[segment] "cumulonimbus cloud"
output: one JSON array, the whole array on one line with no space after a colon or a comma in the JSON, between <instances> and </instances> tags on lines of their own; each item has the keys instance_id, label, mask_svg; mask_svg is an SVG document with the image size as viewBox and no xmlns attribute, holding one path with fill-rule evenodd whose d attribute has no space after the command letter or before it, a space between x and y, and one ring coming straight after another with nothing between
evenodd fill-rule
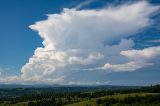
<instances>
[{"instance_id":1,"label":"cumulonimbus cloud","mask_svg":"<svg viewBox=\"0 0 160 106\"><path fill-rule=\"evenodd\" d=\"M124 56L128 56L130 58L126 53L131 54L131 52L126 50L131 50L134 45L134 41L126 38L130 36L151 25L152 21L149 17L160 8L158 6L154 6L145 1L140 2L129 4L124 4L120 6L114 7L105 8L97 10L83 10L69 9L65 9L59 14L52 14L48 15L48 19L41 21L36 22L34 25L28 26L32 29L37 31L39 35L43 40L44 47L38 47L35 51L33 56L29 60L22 68L21 72L22 72L21 78L24 80L40 82L59 83L64 82L64 80L69 78L70 73L76 69L88 69L93 67L91 66L97 67L104 66L105 69L118 70L114 67L121 68L120 72L124 70L129 70L130 66L136 67L140 68L134 63L125 63L129 59ZM118 44L113 44L118 41ZM121 65L121 62L126 64ZM111 65L116 64L118 65Z\"/></svg>"}]
</instances>

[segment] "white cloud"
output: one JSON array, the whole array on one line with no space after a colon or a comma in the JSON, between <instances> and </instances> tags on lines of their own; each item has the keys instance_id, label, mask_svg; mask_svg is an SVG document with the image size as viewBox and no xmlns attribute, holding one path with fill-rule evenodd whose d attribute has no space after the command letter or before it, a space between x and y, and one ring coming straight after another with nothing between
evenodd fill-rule
<instances>
[{"instance_id":1,"label":"white cloud","mask_svg":"<svg viewBox=\"0 0 160 106\"><path fill-rule=\"evenodd\" d=\"M160 46L155 46L157 47L152 47L146 48L142 50L133 50L121 51L120 54L130 59L130 60L139 61L145 61L150 60L154 58L159 56L160 54Z\"/></svg>"},{"instance_id":2,"label":"white cloud","mask_svg":"<svg viewBox=\"0 0 160 106\"><path fill-rule=\"evenodd\" d=\"M105 57L99 53L94 52L90 54L89 55L87 58L78 57L74 56L70 57L69 58L68 60L70 64L84 64L85 65L93 63L93 62L101 59Z\"/></svg>"},{"instance_id":3,"label":"white cloud","mask_svg":"<svg viewBox=\"0 0 160 106\"><path fill-rule=\"evenodd\" d=\"M131 62L130 62L122 64L113 64L107 63L104 65L105 66L99 69L107 70L115 72L131 71L133 71L140 68L143 68L144 66L151 65L151 63L145 64L147 63L141 63L133 61Z\"/></svg>"},{"instance_id":4,"label":"white cloud","mask_svg":"<svg viewBox=\"0 0 160 106\"><path fill-rule=\"evenodd\" d=\"M55 14L49 15L47 20L36 22L36 24L30 26L30 29L31 28L38 31L40 35L44 40L43 43L45 47L45 48L53 50L58 49L62 50L71 49L90 49L95 49L102 46L103 46L104 41L106 44L117 40L123 37L126 37L131 35L129 34L136 33L141 29L149 25L151 20L150 21L149 16L153 11L157 10L157 7L151 6L148 3L144 2L138 2L138 3L130 5L125 5L118 7L114 8L110 8L99 10L82 10L80 11L72 9L65 9L63 10L65 11L60 14Z\"/></svg>"},{"instance_id":5,"label":"white cloud","mask_svg":"<svg viewBox=\"0 0 160 106\"><path fill-rule=\"evenodd\" d=\"M140 2L128 5L125 5L117 7L113 7L100 10L84 10L66 9L60 14L53 14L49 15L47 20L36 22L36 24L30 26L30 28L38 31L40 36L43 38L43 42L44 48L37 48L34 55L30 58L29 62L24 65L22 69L22 79L31 79L37 81L41 79L45 79L49 78L51 80L57 79L57 77L63 76L63 73L69 73L70 67L73 67L74 64L82 64L87 65L95 63L100 59L105 58L103 59L111 58L106 55L108 51L115 52L115 55L122 50L122 48L127 48L127 45L123 45L119 49L113 46L109 47L111 46L107 45L116 41L129 36L134 33L136 33L141 29L147 27L152 22L149 18L150 14L157 10L157 7L149 5L147 2L143 1L144 2ZM65 70L65 67L69 67L69 69ZM78 48L78 52L72 52L77 50ZM108 60L100 60L104 62ZM69 72L63 72L67 70ZM116 56L112 56L113 58Z\"/></svg>"},{"instance_id":6,"label":"white cloud","mask_svg":"<svg viewBox=\"0 0 160 106\"><path fill-rule=\"evenodd\" d=\"M21 79L17 76L12 76L2 77L1 75L0 79L0 83L22 83Z\"/></svg>"},{"instance_id":7,"label":"white cloud","mask_svg":"<svg viewBox=\"0 0 160 106\"><path fill-rule=\"evenodd\" d=\"M120 64L113 64L107 63L102 67L99 69L107 70L116 71L114 72L123 71L134 71L134 70L142 68L147 66L152 65L154 64L152 60L159 57L160 55L160 46L156 46L158 47L152 47L146 48L142 50L133 50L121 51L120 54L128 58L129 58L130 61L126 63Z\"/></svg>"},{"instance_id":8,"label":"white cloud","mask_svg":"<svg viewBox=\"0 0 160 106\"><path fill-rule=\"evenodd\" d=\"M20 79L25 82L36 82L57 83L63 83L66 79L69 81L68 75L72 74L74 68L84 69L92 67L92 66L99 67L107 63L113 63L118 65L106 64L104 68L120 67L122 71L129 69L124 66L131 67L135 67L137 64L133 62L131 63L123 64L123 66L119 65L124 62L128 61L128 59L121 55L124 55L130 59L131 59L127 53L132 54L124 51L131 49L134 45L134 41L126 38L128 37L152 24L152 20L148 17L160 7L151 5L145 1L130 4L126 4L116 7L112 7L96 10L84 10L68 9L64 9L62 13L58 14L52 14L48 15L48 19L41 21L36 22L35 24L30 26L31 29L38 31L39 35L43 39L43 43L44 47L39 47L35 50L34 54L25 65L21 69L22 74ZM115 42L119 42L119 44L114 44ZM116 68L113 69L116 70Z\"/></svg>"},{"instance_id":9,"label":"white cloud","mask_svg":"<svg viewBox=\"0 0 160 106\"><path fill-rule=\"evenodd\" d=\"M65 56L65 53L60 51L59 52L57 51L51 50L47 50L44 48L37 48L34 55L30 59L28 63L22 68L22 72L28 74L22 74L21 78L22 77L24 79L36 81L40 81L42 79L48 79L48 76L50 76L54 73L57 68L60 68L65 66L64 60ZM60 79L55 76L56 78L53 79Z\"/></svg>"}]
</instances>

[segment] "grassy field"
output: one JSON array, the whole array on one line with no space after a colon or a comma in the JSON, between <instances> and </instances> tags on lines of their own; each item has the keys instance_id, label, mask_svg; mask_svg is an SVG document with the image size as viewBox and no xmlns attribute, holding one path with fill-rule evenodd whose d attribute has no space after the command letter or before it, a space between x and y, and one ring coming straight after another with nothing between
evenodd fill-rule
<instances>
[{"instance_id":1,"label":"grassy field","mask_svg":"<svg viewBox=\"0 0 160 106\"><path fill-rule=\"evenodd\" d=\"M96 106L96 99L102 99L111 98L124 99L124 98L129 96L133 97L138 95L139 96L153 95L156 95L158 93L130 93L128 94L118 94L107 96L96 98L89 100L84 101L76 103L65 105L63 106L88 106L86 105L91 106Z\"/></svg>"}]
</instances>

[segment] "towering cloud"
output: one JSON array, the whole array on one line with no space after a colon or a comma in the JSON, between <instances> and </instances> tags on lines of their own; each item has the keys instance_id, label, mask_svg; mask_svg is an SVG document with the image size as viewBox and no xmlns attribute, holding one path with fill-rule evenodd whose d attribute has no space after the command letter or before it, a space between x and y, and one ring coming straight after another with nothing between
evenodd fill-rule
<instances>
[{"instance_id":1,"label":"towering cloud","mask_svg":"<svg viewBox=\"0 0 160 106\"><path fill-rule=\"evenodd\" d=\"M142 50L132 50L134 45L134 41L128 38L143 29L151 25L152 21L149 17L160 8L158 6L154 6L145 1L128 4L124 4L120 6L114 7L110 7L97 10L84 10L68 9L64 9L62 13L58 14L52 14L48 15L48 19L41 21L36 22L34 25L28 26L32 29L37 31L42 39L44 47L38 47L35 51L33 56L29 60L22 68L21 73L22 71L21 79L31 82L61 83L65 82L65 80L69 81L71 80L69 76L73 73L80 72L83 70L97 69L98 70L103 69L111 71L124 71L135 70L139 68L142 68L149 64L146 60L153 56L158 56L160 52L159 51L159 47L150 48ZM140 63L139 58L144 58L142 64L137 63L137 59ZM158 55L154 53L156 48ZM150 55L146 55L149 51ZM139 55L140 57L136 56Z\"/></svg>"}]
</instances>

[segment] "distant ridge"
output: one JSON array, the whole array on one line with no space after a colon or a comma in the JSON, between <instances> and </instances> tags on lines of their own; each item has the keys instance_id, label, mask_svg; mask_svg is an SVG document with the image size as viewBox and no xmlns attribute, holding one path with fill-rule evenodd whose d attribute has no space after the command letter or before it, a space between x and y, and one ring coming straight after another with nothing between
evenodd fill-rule
<instances>
[{"instance_id":1,"label":"distant ridge","mask_svg":"<svg viewBox=\"0 0 160 106\"><path fill-rule=\"evenodd\" d=\"M5 88L9 89L10 87L10 89L15 88L55 88L60 87L58 88L63 87L67 87L65 88L70 87L68 88L72 87L77 88L75 87L88 88L101 88L116 89L124 89L128 88L126 89L131 88L139 88L143 86L127 86L113 85L67 85L53 84L54 85L40 84L29 85L19 84L0 84L0 89L5 89Z\"/></svg>"},{"instance_id":2,"label":"distant ridge","mask_svg":"<svg viewBox=\"0 0 160 106\"><path fill-rule=\"evenodd\" d=\"M17 84L0 84L0 87L1 89L6 88L41 88L54 87L58 87L62 85L56 84L52 85L38 84L31 85Z\"/></svg>"}]
</instances>

